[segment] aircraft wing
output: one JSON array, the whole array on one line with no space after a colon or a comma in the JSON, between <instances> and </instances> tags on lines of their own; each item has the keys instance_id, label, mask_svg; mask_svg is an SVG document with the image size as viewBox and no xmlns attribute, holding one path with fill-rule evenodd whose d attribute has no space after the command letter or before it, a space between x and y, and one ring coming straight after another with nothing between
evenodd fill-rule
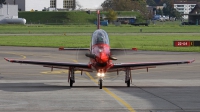
<instances>
[{"instance_id":1,"label":"aircraft wing","mask_svg":"<svg viewBox=\"0 0 200 112\"><path fill-rule=\"evenodd\" d=\"M128 68L132 69L130 70L142 69L155 68L156 66L167 65L171 65L182 64L186 64L194 62L196 60L192 60L190 61L173 61L157 62L149 62L133 63L122 63L114 64L112 68L109 68L111 69L107 72L121 71L126 70Z\"/></svg>"},{"instance_id":2,"label":"aircraft wing","mask_svg":"<svg viewBox=\"0 0 200 112\"><path fill-rule=\"evenodd\" d=\"M91 49L87 48L69 48L59 47L60 52L61 51L63 50L70 51L78 51L76 50L85 51L89 51ZM110 51L112 52L117 51L115 52L124 51L133 51L133 49L129 49L115 48L111 48Z\"/></svg>"},{"instance_id":3,"label":"aircraft wing","mask_svg":"<svg viewBox=\"0 0 200 112\"><path fill-rule=\"evenodd\" d=\"M126 55L129 53L126 51L136 51L138 50L128 49L115 48L111 48L110 51L112 55ZM79 53L79 55L81 50L82 52L80 53L85 53L91 50L88 48L67 48L61 47L60 46L59 51L75 51Z\"/></svg>"},{"instance_id":4,"label":"aircraft wing","mask_svg":"<svg viewBox=\"0 0 200 112\"><path fill-rule=\"evenodd\" d=\"M87 65L89 64L83 63L78 63L62 62L52 62L42 61L38 61L22 60L18 60L3 58L7 61L13 63L29 64L36 65L41 65L45 67L53 68L64 69L70 69L68 68L72 67L76 70L85 71L92 72L92 69Z\"/></svg>"},{"instance_id":5,"label":"aircraft wing","mask_svg":"<svg viewBox=\"0 0 200 112\"><path fill-rule=\"evenodd\" d=\"M59 47L60 52L61 51L63 50L70 51L75 51L79 50L84 51L89 51L89 48L69 48Z\"/></svg>"}]
</instances>

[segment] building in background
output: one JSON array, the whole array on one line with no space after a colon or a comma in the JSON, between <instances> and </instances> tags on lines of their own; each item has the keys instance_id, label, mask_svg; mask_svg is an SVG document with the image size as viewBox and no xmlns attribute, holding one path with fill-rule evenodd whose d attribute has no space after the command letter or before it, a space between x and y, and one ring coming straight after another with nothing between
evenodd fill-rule
<instances>
[{"instance_id":1,"label":"building in background","mask_svg":"<svg viewBox=\"0 0 200 112\"><path fill-rule=\"evenodd\" d=\"M6 3L10 4L14 4L18 5L19 12L20 11L38 11L47 10L51 11L56 10L64 10L62 9L70 10L74 10L76 6L76 0L6 0Z\"/></svg>"},{"instance_id":2,"label":"building in background","mask_svg":"<svg viewBox=\"0 0 200 112\"><path fill-rule=\"evenodd\" d=\"M178 1L174 3L174 8L179 12L182 14L184 19L188 19L188 15L196 5L198 3L195 1Z\"/></svg>"},{"instance_id":3,"label":"building in background","mask_svg":"<svg viewBox=\"0 0 200 112\"><path fill-rule=\"evenodd\" d=\"M14 4L18 5L19 9L19 11L33 11L31 10L38 11L47 10L51 11L56 10L76 10L74 9L81 10L88 10L92 9L93 10L100 9L102 8L101 5L105 0L6 0L6 3L13 4Z\"/></svg>"},{"instance_id":4,"label":"building in background","mask_svg":"<svg viewBox=\"0 0 200 112\"><path fill-rule=\"evenodd\" d=\"M198 3L190 13L189 16L188 22L196 25L200 25L200 3Z\"/></svg>"},{"instance_id":5,"label":"building in background","mask_svg":"<svg viewBox=\"0 0 200 112\"><path fill-rule=\"evenodd\" d=\"M102 9L101 4L106 0L76 0L77 4L81 6L82 7L76 7L77 11L78 9L87 10L91 10Z\"/></svg>"}]
</instances>

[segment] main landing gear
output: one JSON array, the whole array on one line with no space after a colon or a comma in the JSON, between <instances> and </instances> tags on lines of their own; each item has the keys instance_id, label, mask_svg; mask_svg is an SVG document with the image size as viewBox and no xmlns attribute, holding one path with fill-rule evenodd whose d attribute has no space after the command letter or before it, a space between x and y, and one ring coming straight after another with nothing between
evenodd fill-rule
<instances>
[{"instance_id":1,"label":"main landing gear","mask_svg":"<svg viewBox=\"0 0 200 112\"><path fill-rule=\"evenodd\" d=\"M125 72L125 82L127 85L127 87L130 87L131 79L132 79L131 74L131 70L129 69L128 68Z\"/></svg>"},{"instance_id":2,"label":"main landing gear","mask_svg":"<svg viewBox=\"0 0 200 112\"><path fill-rule=\"evenodd\" d=\"M75 83L75 74L73 73L75 73L74 69L69 69L68 78L68 82L70 83L70 87L73 87L73 83Z\"/></svg>"}]
</instances>

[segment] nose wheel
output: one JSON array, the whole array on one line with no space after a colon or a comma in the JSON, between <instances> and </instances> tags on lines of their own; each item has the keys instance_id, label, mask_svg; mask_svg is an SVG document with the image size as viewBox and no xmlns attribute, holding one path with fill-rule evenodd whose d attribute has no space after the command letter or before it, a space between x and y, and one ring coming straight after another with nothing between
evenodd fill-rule
<instances>
[{"instance_id":1,"label":"nose wheel","mask_svg":"<svg viewBox=\"0 0 200 112\"><path fill-rule=\"evenodd\" d=\"M103 79L101 77L99 80L99 89L103 89L102 88Z\"/></svg>"}]
</instances>

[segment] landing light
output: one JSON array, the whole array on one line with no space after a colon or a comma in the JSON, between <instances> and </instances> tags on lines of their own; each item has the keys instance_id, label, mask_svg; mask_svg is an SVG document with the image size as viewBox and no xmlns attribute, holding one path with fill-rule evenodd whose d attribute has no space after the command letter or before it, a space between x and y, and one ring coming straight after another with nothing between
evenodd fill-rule
<instances>
[{"instance_id":1,"label":"landing light","mask_svg":"<svg viewBox=\"0 0 200 112\"><path fill-rule=\"evenodd\" d=\"M97 77L98 75L100 78L101 74L102 73L97 73Z\"/></svg>"},{"instance_id":2,"label":"landing light","mask_svg":"<svg viewBox=\"0 0 200 112\"><path fill-rule=\"evenodd\" d=\"M106 76L105 75L104 73L97 73L97 76L102 77Z\"/></svg>"}]
</instances>

